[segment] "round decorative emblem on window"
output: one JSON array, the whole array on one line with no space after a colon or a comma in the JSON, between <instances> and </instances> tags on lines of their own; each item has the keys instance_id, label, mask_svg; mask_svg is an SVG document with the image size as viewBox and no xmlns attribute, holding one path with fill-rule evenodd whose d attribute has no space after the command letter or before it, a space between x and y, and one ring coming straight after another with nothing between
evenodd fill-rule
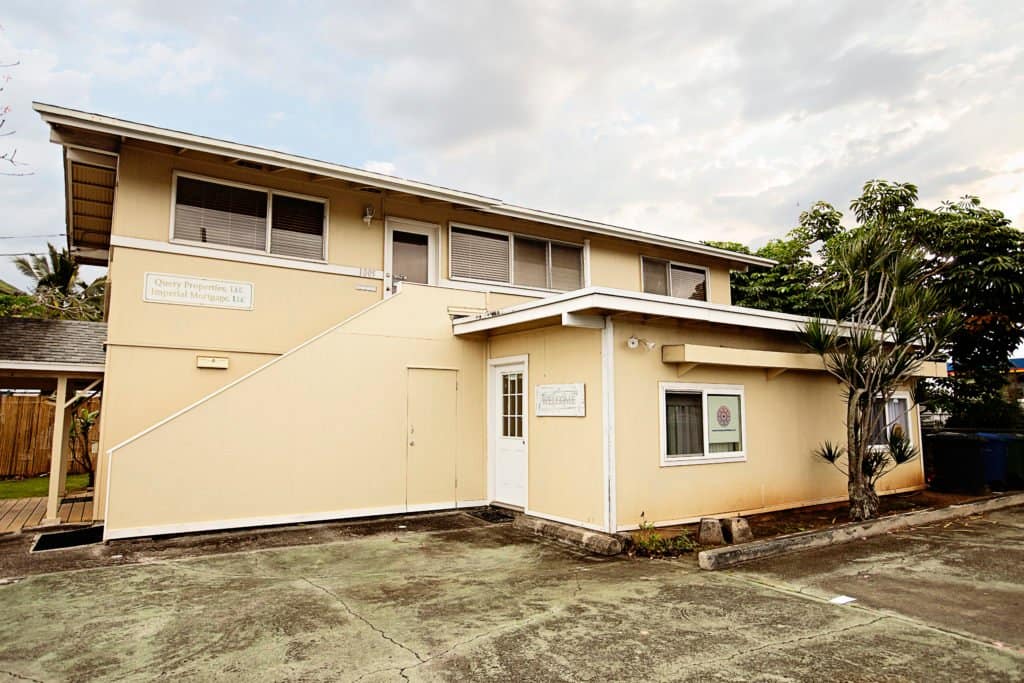
<instances>
[{"instance_id":1,"label":"round decorative emblem on window","mask_svg":"<svg viewBox=\"0 0 1024 683\"><path fill-rule=\"evenodd\" d=\"M716 416L718 424L722 427L725 427L729 425L731 421L731 412L727 406L723 405L718 408Z\"/></svg>"}]
</instances>

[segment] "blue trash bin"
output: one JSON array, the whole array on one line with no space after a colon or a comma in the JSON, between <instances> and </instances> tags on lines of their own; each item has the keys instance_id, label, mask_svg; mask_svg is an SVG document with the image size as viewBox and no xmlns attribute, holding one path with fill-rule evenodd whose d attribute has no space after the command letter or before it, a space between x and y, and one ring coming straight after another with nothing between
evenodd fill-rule
<instances>
[{"instance_id":1,"label":"blue trash bin","mask_svg":"<svg viewBox=\"0 0 1024 683\"><path fill-rule=\"evenodd\" d=\"M979 432L978 436L984 439L981 449L981 453L984 465L984 473L986 484L997 489L1005 489L1009 483L1008 460L1009 443L1014 440L1014 435L1010 434Z\"/></svg>"}]
</instances>

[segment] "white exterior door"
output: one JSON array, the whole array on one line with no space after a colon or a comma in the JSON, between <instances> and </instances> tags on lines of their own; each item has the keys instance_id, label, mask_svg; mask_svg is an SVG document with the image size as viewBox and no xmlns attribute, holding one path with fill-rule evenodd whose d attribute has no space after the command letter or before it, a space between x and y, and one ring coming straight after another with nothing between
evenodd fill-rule
<instances>
[{"instance_id":1,"label":"white exterior door","mask_svg":"<svg viewBox=\"0 0 1024 683\"><path fill-rule=\"evenodd\" d=\"M493 366L491 379L494 402L492 406L493 443L492 448L492 471L494 487L494 501L525 509L527 502L527 469L528 465L526 363L519 363Z\"/></svg>"}]
</instances>

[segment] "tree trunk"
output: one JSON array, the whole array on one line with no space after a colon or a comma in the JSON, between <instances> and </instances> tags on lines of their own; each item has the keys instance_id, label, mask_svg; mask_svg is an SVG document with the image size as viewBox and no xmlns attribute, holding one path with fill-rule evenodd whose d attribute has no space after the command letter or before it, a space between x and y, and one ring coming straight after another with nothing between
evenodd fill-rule
<instances>
[{"instance_id":1,"label":"tree trunk","mask_svg":"<svg viewBox=\"0 0 1024 683\"><path fill-rule=\"evenodd\" d=\"M863 521L877 517L879 512L879 498L872 484L863 477L858 477L850 479L848 487L850 510L849 516L852 521Z\"/></svg>"},{"instance_id":2,"label":"tree trunk","mask_svg":"<svg viewBox=\"0 0 1024 683\"><path fill-rule=\"evenodd\" d=\"M872 483L865 474L863 468L867 436L870 423L865 424L864 417L857 408L863 391L853 392L847 404L847 445L849 514L851 521L863 521L877 517L879 510L879 499Z\"/></svg>"}]
</instances>

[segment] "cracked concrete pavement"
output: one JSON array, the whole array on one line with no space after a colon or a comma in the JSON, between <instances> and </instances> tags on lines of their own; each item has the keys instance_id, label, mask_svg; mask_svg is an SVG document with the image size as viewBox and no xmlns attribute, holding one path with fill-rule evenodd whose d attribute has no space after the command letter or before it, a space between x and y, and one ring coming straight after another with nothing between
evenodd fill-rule
<instances>
[{"instance_id":1,"label":"cracked concrete pavement","mask_svg":"<svg viewBox=\"0 0 1024 683\"><path fill-rule=\"evenodd\" d=\"M1024 509L1014 509L935 528L926 528L712 573L698 571L694 557L666 560L597 558L456 512L431 525L380 522L373 533L354 533L314 544L189 556L151 553L135 564L35 574L0 586L0 680L137 680L141 679L358 681L509 680L766 680L811 681L1021 680L1024 676L1024 563ZM827 601L838 593L858 599L842 607Z\"/></svg>"}]
</instances>

